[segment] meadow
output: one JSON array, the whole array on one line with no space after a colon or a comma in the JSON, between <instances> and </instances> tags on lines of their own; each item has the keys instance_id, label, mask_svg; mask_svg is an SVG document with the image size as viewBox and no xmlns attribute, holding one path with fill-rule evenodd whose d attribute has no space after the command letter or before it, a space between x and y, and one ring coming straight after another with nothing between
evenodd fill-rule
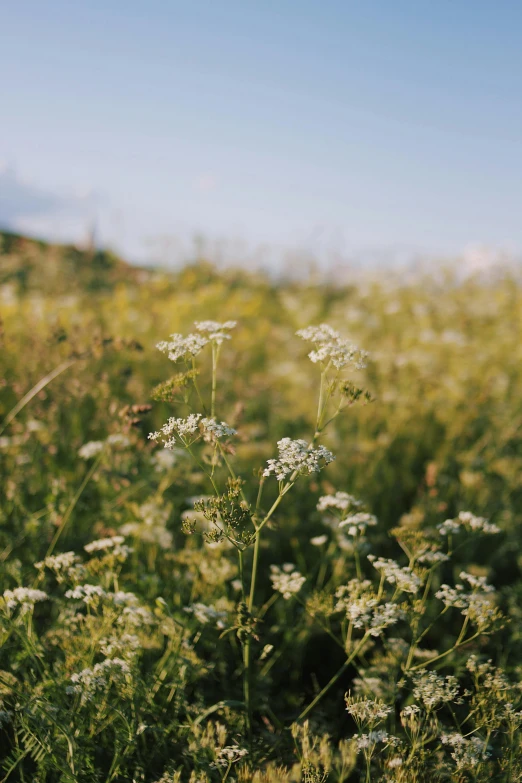
<instances>
[{"instance_id":1,"label":"meadow","mask_svg":"<svg viewBox=\"0 0 522 783\"><path fill-rule=\"evenodd\" d=\"M344 281L276 279L243 270L219 270L200 260L173 274L131 268L111 254L55 247L0 234L0 780L27 783L329 783L522 781L522 536L522 286L516 272L462 279L448 271L405 279L386 273Z\"/></svg>"}]
</instances>

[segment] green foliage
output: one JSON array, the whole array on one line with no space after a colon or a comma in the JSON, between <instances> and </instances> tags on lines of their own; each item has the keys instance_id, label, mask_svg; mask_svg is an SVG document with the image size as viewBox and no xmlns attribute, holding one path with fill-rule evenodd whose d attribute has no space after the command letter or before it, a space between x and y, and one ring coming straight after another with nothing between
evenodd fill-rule
<instances>
[{"instance_id":1,"label":"green foliage","mask_svg":"<svg viewBox=\"0 0 522 783\"><path fill-rule=\"evenodd\" d=\"M188 267L174 277L131 269L118 260L4 235L0 292L2 306L0 431L0 780L45 782L242 783L514 781L522 779L520 667L522 400L522 289L516 279L472 280L360 281L351 285L280 282L239 271L220 272L205 264ZM323 344L305 345L295 331L324 321L371 352L366 370L305 357ZM169 360L153 347L173 333L193 331L193 321L236 319L232 340L215 338L169 373ZM172 418L185 424L171 424L168 449L146 436ZM334 340L336 362L343 346Z\"/></svg>"}]
</instances>

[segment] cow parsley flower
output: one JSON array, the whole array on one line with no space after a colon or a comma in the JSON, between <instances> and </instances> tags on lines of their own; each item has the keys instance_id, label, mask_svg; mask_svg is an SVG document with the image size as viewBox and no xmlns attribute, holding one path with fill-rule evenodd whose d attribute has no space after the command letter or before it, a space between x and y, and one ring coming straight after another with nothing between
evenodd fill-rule
<instances>
[{"instance_id":1,"label":"cow parsley flower","mask_svg":"<svg viewBox=\"0 0 522 783\"><path fill-rule=\"evenodd\" d=\"M87 460L91 459L99 454L103 450L104 446L104 441L90 441L81 446L78 452L78 456L82 459Z\"/></svg>"},{"instance_id":2,"label":"cow parsley flower","mask_svg":"<svg viewBox=\"0 0 522 783\"><path fill-rule=\"evenodd\" d=\"M382 573L386 581L391 584L395 584L400 591L416 594L421 585L421 579L414 573L410 567L400 567L393 559L377 558L370 554L368 558L375 568Z\"/></svg>"},{"instance_id":3,"label":"cow parsley flower","mask_svg":"<svg viewBox=\"0 0 522 783\"><path fill-rule=\"evenodd\" d=\"M339 528L347 528L346 533L350 536L354 537L358 535L363 535L366 531L367 527L376 526L377 524L377 519L375 516L365 512L356 512L358 513L351 514L339 523Z\"/></svg>"},{"instance_id":4,"label":"cow parsley flower","mask_svg":"<svg viewBox=\"0 0 522 783\"><path fill-rule=\"evenodd\" d=\"M281 568L276 565L270 565L271 573L270 578L272 582L273 589L282 594L284 599L289 600L295 594L299 592L306 579L296 570L294 565L290 563L285 563Z\"/></svg>"},{"instance_id":5,"label":"cow parsley flower","mask_svg":"<svg viewBox=\"0 0 522 783\"><path fill-rule=\"evenodd\" d=\"M213 442L237 434L238 431L228 425L223 421L219 423L213 418L203 418L201 421L201 425L203 429L203 439L207 442Z\"/></svg>"},{"instance_id":6,"label":"cow parsley flower","mask_svg":"<svg viewBox=\"0 0 522 783\"><path fill-rule=\"evenodd\" d=\"M331 452L323 446L311 447L304 439L294 440L287 437L278 441L279 458L266 461L268 466L262 474L267 477L274 473L279 481L283 481L294 472L301 474L310 474L318 472L326 465L335 459Z\"/></svg>"},{"instance_id":7,"label":"cow parsley flower","mask_svg":"<svg viewBox=\"0 0 522 783\"><path fill-rule=\"evenodd\" d=\"M485 518L476 516L472 512L466 511L461 511L456 518L446 520L437 527L440 535L445 536L458 533L463 529L473 532L481 532L485 534L497 534L501 532L498 526L489 522Z\"/></svg>"},{"instance_id":8,"label":"cow parsley flower","mask_svg":"<svg viewBox=\"0 0 522 783\"><path fill-rule=\"evenodd\" d=\"M443 703L450 702L454 702L458 694L459 688L457 679L453 676L441 676L433 671L422 671L413 675L413 694L416 699L422 702L427 709L431 710Z\"/></svg>"},{"instance_id":9,"label":"cow parsley flower","mask_svg":"<svg viewBox=\"0 0 522 783\"><path fill-rule=\"evenodd\" d=\"M180 359L189 360L198 355L203 348L208 344L209 339L201 334L190 334L186 337L178 333L170 335L169 341L161 341L155 347L162 352L167 354L169 359L174 362Z\"/></svg>"},{"instance_id":10,"label":"cow parsley flower","mask_svg":"<svg viewBox=\"0 0 522 783\"><path fill-rule=\"evenodd\" d=\"M48 599L48 595L43 591L36 589L22 587L18 587L12 590L5 590L3 594L5 612L9 617L19 607L20 613L24 615L32 611L34 608L35 603L43 601Z\"/></svg>"},{"instance_id":11,"label":"cow parsley flower","mask_svg":"<svg viewBox=\"0 0 522 783\"><path fill-rule=\"evenodd\" d=\"M99 585L83 584L84 585L79 585L65 592L65 597L75 600L81 600L88 606L94 605L107 595L106 591Z\"/></svg>"},{"instance_id":12,"label":"cow parsley flower","mask_svg":"<svg viewBox=\"0 0 522 783\"><path fill-rule=\"evenodd\" d=\"M437 565L450 559L448 555L437 549L429 549L420 554L417 558L417 561L421 564L431 566Z\"/></svg>"},{"instance_id":13,"label":"cow parsley flower","mask_svg":"<svg viewBox=\"0 0 522 783\"><path fill-rule=\"evenodd\" d=\"M312 362L324 364L331 363L338 369L351 365L357 369L364 369L368 353L351 344L332 328L325 323L319 326L310 326L297 332L297 336L311 343L316 347L308 355Z\"/></svg>"},{"instance_id":14,"label":"cow parsley flower","mask_svg":"<svg viewBox=\"0 0 522 783\"><path fill-rule=\"evenodd\" d=\"M207 340L220 346L225 340L231 339L231 335L227 333L236 326L238 322L231 320L221 323L210 320L205 320L207 321L195 322L196 329L200 332L204 333Z\"/></svg>"},{"instance_id":15,"label":"cow parsley flower","mask_svg":"<svg viewBox=\"0 0 522 783\"><path fill-rule=\"evenodd\" d=\"M248 754L247 750L236 745L232 745L221 748L218 750L216 760L210 765L214 767L228 767L244 758Z\"/></svg>"},{"instance_id":16,"label":"cow parsley flower","mask_svg":"<svg viewBox=\"0 0 522 783\"><path fill-rule=\"evenodd\" d=\"M387 731L382 730L378 730L356 736L357 744L357 750L371 750L379 743L393 744L395 738L390 736Z\"/></svg>"},{"instance_id":17,"label":"cow parsley flower","mask_svg":"<svg viewBox=\"0 0 522 783\"><path fill-rule=\"evenodd\" d=\"M184 612L191 614L202 624L215 624L218 629L222 630L225 626L224 620L227 618L227 612L217 610L217 609L211 606L208 606L200 602L198 602L184 608Z\"/></svg>"},{"instance_id":18,"label":"cow parsley flower","mask_svg":"<svg viewBox=\"0 0 522 783\"><path fill-rule=\"evenodd\" d=\"M383 720L385 720L393 709L380 700L364 699L357 699L350 696L345 697L347 711L354 719L358 725L362 725L366 724L375 725Z\"/></svg>"},{"instance_id":19,"label":"cow parsley flower","mask_svg":"<svg viewBox=\"0 0 522 783\"><path fill-rule=\"evenodd\" d=\"M476 577L463 571L460 574L460 578L472 587L472 592L468 592L464 584L458 584L453 587L443 583L434 596L442 601L446 607L452 607L461 609L463 614L480 626L485 626L498 615L492 599L491 594L495 592L495 588L487 583L484 577Z\"/></svg>"},{"instance_id":20,"label":"cow parsley flower","mask_svg":"<svg viewBox=\"0 0 522 783\"><path fill-rule=\"evenodd\" d=\"M334 494L330 494L320 497L317 506L317 510L321 512L335 510L343 512L350 510L357 510L361 508L362 502L358 500L353 496L346 492L342 491L338 491Z\"/></svg>"},{"instance_id":21,"label":"cow parsley flower","mask_svg":"<svg viewBox=\"0 0 522 783\"><path fill-rule=\"evenodd\" d=\"M195 439L190 437L197 432L199 437L199 421L202 415L199 413L196 414L190 414L186 419L170 417L167 422L163 425L160 431L153 432L149 433L148 438L152 440L157 441L163 437L164 448L169 449L175 448L176 441L175 432L184 445Z\"/></svg>"},{"instance_id":22,"label":"cow parsley flower","mask_svg":"<svg viewBox=\"0 0 522 783\"><path fill-rule=\"evenodd\" d=\"M490 757L490 753L485 748L485 742L476 736L466 738L459 733L445 734L441 736L441 741L443 745L449 745L452 749L451 756L455 762L457 770L467 769L471 769L477 766L483 761Z\"/></svg>"},{"instance_id":23,"label":"cow parsley flower","mask_svg":"<svg viewBox=\"0 0 522 783\"><path fill-rule=\"evenodd\" d=\"M89 554L97 552L109 552L116 557L120 559L126 559L133 549L124 544L125 537L120 535L110 537L96 540L84 546L84 550Z\"/></svg>"},{"instance_id":24,"label":"cow parsley flower","mask_svg":"<svg viewBox=\"0 0 522 783\"><path fill-rule=\"evenodd\" d=\"M123 682L130 676L131 671L128 663L120 658L113 658L111 659L106 659L102 662L95 664L93 668L87 668L77 673L73 674L70 678L72 685L67 688L67 693L80 694L82 703L92 700L97 692L103 692L107 690L111 682Z\"/></svg>"}]
</instances>

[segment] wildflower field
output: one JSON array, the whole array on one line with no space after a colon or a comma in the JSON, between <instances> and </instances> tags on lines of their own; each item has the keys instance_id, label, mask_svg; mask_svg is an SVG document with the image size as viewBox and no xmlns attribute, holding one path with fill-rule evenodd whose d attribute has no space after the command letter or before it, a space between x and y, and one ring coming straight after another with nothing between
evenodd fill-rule
<instances>
[{"instance_id":1,"label":"wildflower field","mask_svg":"<svg viewBox=\"0 0 522 783\"><path fill-rule=\"evenodd\" d=\"M285 783L522 781L522 535L522 287L515 273L462 281L447 273L402 281L385 272L376 280L355 277L349 283L283 280L196 263L173 275L130 268L111 255L55 248L4 234L0 248L1 363L0 396L0 781L31 783Z\"/></svg>"}]
</instances>

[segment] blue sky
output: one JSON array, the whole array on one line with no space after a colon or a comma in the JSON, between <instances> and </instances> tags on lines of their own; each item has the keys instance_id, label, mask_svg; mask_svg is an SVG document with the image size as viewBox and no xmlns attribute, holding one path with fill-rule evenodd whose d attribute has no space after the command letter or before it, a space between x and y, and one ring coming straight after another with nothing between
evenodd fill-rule
<instances>
[{"instance_id":1,"label":"blue sky","mask_svg":"<svg viewBox=\"0 0 522 783\"><path fill-rule=\"evenodd\" d=\"M195 234L269 248L300 248L323 254L373 254L385 258L398 252L457 253L470 244L522 249L522 48L522 3L502 0L373 0L354 2L347 0L191 0L183 3L172 0L6 0L1 28L0 221L36 233L74 238L96 219L100 239L137 259L187 242Z\"/></svg>"}]
</instances>

